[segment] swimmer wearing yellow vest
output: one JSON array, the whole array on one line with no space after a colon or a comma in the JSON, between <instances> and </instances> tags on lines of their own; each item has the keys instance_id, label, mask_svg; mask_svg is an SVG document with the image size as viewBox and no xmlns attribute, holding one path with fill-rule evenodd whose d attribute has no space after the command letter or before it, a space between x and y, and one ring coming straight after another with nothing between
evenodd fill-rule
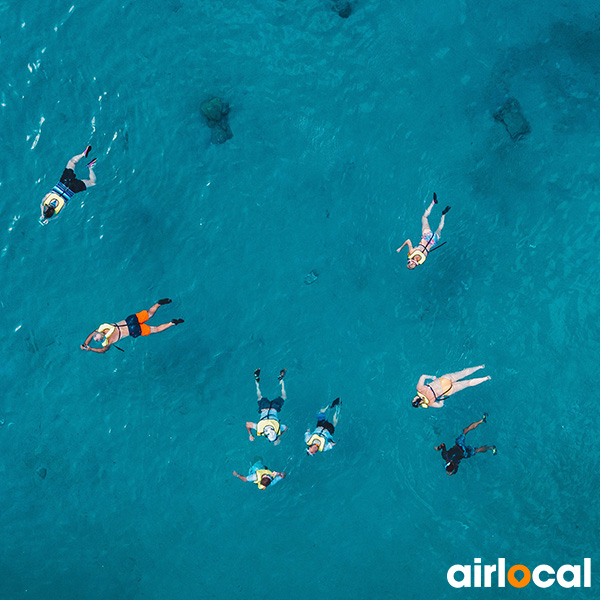
<instances>
[{"instance_id":1,"label":"swimmer wearing yellow vest","mask_svg":"<svg viewBox=\"0 0 600 600\"><path fill-rule=\"evenodd\" d=\"M333 434L338 423L341 409L341 403L339 398L336 398L331 404L321 409L317 416L317 424L315 429L311 433L308 429L305 434L306 452L310 455L331 450L336 443L333 439ZM330 409L334 411L331 423L327 419L327 414Z\"/></svg>"},{"instance_id":2,"label":"swimmer wearing yellow vest","mask_svg":"<svg viewBox=\"0 0 600 600\"><path fill-rule=\"evenodd\" d=\"M439 241L445 221L445 216L451 207L447 206L442 212L442 216L438 228L433 234L428 222L428 217L434 205L438 203L437 196L434 192L432 201L422 217L422 236L418 245L413 248L411 240L407 239L397 250L398 254L406 244L409 250L407 260L407 268L411 270L424 263L429 253Z\"/></svg>"},{"instance_id":3,"label":"swimmer wearing yellow vest","mask_svg":"<svg viewBox=\"0 0 600 600\"><path fill-rule=\"evenodd\" d=\"M284 377L286 373L286 369L281 370L278 378L281 386L281 396L271 400L263 397L259 386L260 380L260 369L256 369L254 373L255 380L258 399L258 411L260 415L260 419L257 423L251 422L246 422L246 428L248 432L250 441L254 441L255 437L251 434L254 429L257 436L264 436L267 440L275 445L280 443L280 437L287 430L287 426L280 422L278 414L282 407L286 398L286 393L284 383Z\"/></svg>"},{"instance_id":4,"label":"swimmer wearing yellow vest","mask_svg":"<svg viewBox=\"0 0 600 600\"><path fill-rule=\"evenodd\" d=\"M422 375L419 380L416 388L417 394L412 401L412 406L416 408L440 408L444 406L444 399L466 388L478 385L490 379L490 376L461 381L466 377L479 370L485 368L485 364L474 367L465 369L461 371L444 375L438 378L434 376ZM427 380L433 380L428 384L424 383Z\"/></svg>"},{"instance_id":5,"label":"swimmer wearing yellow vest","mask_svg":"<svg viewBox=\"0 0 600 600\"><path fill-rule=\"evenodd\" d=\"M243 476L233 470L233 475L245 482L255 483L259 489L263 490L272 485L274 485L286 477L286 472L278 472L269 470L260 459L251 467L247 476Z\"/></svg>"},{"instance_id":6,"label":"swimmer wearing yellow vest","mask_svg":"<svg viewBox=\"0 0 600 600\"><path fill-rule=\"evenodd\" d=\"M184 322L184 319L173 319L169 322L158 326L149 326L146 323L155 313L160 306L171 303L172 299L165 298L160 300L148 310L141 311L135 314L129 316L124 320L114 323L103 323L87 337L84 343L80 346L82 350L100 353L105 353L110 349L111 345L116 344L119 340L130 336L134 338L141 336L145 336L155 333L161 332L173 326ZM95 348L88 346L92 340L100 344L101 348Z\"/></svg>"},{"instance_id":7,"label":"swimmer wearing yellow vest","mask_svg":"<svg viewBox=\"0 0 600 600\"><path fill-rule=\"evenodd\" d=\"M43 225L47 224L50 219L59 215L62 210L76 193L82 192L96 184L96 177L94 171L96 159L94 159L88 163L89 175L89 179L83 180L77 179L74 169L78 161L87 156L91 150L91 146L87 146L86 150L81 154L73 156L69 161L59 181L43 199L41 205L41 215L40 220Z\"/></svg>"}]
</instances>

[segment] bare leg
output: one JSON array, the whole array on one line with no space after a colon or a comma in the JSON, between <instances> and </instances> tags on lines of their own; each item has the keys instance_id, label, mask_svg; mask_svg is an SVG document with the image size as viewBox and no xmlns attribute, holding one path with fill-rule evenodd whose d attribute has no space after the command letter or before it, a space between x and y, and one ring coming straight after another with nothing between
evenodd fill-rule
<instances>
[{"instance_id":1,"label":"bare leg","mask_svg":"<svg viewBox=\"0 0 600 600\"><path fill-rule=\"evenodd\" d=\"M337 427L338 422L341 408L341 405L338 404L336 407L332 420L332 425L333 423L334 427Z\"/></svg>"},{"instance_id":2,"label":"bare leg","mask_svg":"<svg viewBox=\"0 0 600 600\"><path fill-rule=\"evenodd\" d=\"M95 174L93 165L88 167L89 169L89 179L83 180L83 182L86 186L86 188L92 187L92 186L96 185L96 176Z\"/></svg>"},{"instance_id":3,"label":"bare leg","mask_svg":"<svg viewBox=\"0 0 600 600\"><path fill-rule=\"evenodd\" d=\"M490 375L482 378L477 378L456 382L453 383L453 387L450 391L445 394L449 396L462 390L466 388L475 386L480 384L491 379Z\"/></svg>"},{"instance_id":4,"label":"bare leg","mask_svg":"<svg viewBox=\"0 0 600 600\"><path fill-rule=\"evenodd\" d=\"M465 435L472 430L476 429L480 424L484 422L484 421L483 417L482 419L469 425L468 427L463 430L463 434Z\"/></svg>"},{"instance_id":5,"label":"bare leg","mask_svg":"<svg viewBox=\"0 0 600 600\"><path fill-rule=\"evenodd\" d=\"M444 226L445 222L445 215L442 215L439 225L435 233L438 237L439 239L441 236L441 232Z\"/></svg>"},{"instance_id":6,"label":"bare leg","mask_svg":"<svg viewBox=\"0 0 600 600\"><path fill-rule=\"evenodd\" d=\"M258 380L255 381L256 385L257 395L259 402L262 398L262 395L260 389Z\"/></svg>"},{"instance_id":7,"label":"bare leg","mask_svg":"<svg viewBox=\"0 0 600 600\"><path fill-rule=\"evenodd\" d=\"M474 367L465 369L458 372L443 375L443 377L448 379L453 382L456 382L470 375L478 370L485 368L485 365L481 365Z\"/></svg>"},{"instance_id":8,"label":"bare leg","mask_svg":"<svg viewBox=\"0 0 600 600\"><path fill-rule=\"evenodd\" d=\"M430 215L431 211L435 204L433 201L431 203L424 213L422 217L422 232L423 234L426 230L430 231L431 229L428 222L428 216Z\"/></svg>"},{"instance_id":9,"label":"bare leg","mask_svg":"<svg viewBox=\"0 0 600 600\"><path fill-rule=\"evenodd\" d=\"M478 453L482 452L486 452L489 450L493 450L494 448L494 446L483 446L475 449L475 452Z\"/></svg>"},{"instance_id":10,"label":"bare leg","mask_svg":"<svg viewBox=\"0 0 600 600\"><path fill-rule=\"evenodd\" d=\"M66 168L69 169L74 170L77 163L80 160L85 157L85 153L81 153L72 157L68 162Z\"/></svg>"},{"instance_id":11,"label":"bare leg","mask_svg":"<svg viewBox=\"0 0 600 600\"><path fill-rule=\"evenodd\" d=\"M148 310L148 312L149 318L153 317L153 316L157 310L160 306L160 304L156 303L155 304L151 306Z\"/></svg>"},{"instance_id":12,"label":"bare leg","mask_svg":"<svg viewBox=\"0 0 600 600\"><path fill-rule=\"evenodd\" d=\"M175 323L171 322L156 326L150 326L150 329L151 333L158 333L164 331L169 328L175 325Z\"/></svg>"},{"instance_id":13,"label":"bare leg","mask_svg":"<svg viewBox=\"0 0 600 600\"><path fill-rule=\"evenodd\" d=\"M281 389L281 397L284 401L286 398L286 394L283 377L280 381Z\"/></svg>"}]
</instances>

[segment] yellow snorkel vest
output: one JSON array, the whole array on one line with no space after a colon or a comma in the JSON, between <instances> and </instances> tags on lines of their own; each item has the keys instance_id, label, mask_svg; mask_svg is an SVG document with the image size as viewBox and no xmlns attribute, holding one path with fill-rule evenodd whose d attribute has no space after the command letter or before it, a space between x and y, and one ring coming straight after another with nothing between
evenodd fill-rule
<instances>
[{"instance_id":1,"label":"yellow snorkel vest","mask_svg":"<svg viewBox=\"0 0 600 600\"><path fill-rule=\"evenodd\" d=\"M58 214L62 209L65 205L65 201L63 197L56 193L50 192L44 197L43 202L43 206L47 206L54 205L55 212L53 216Z\"/></svg>"},{"instance_id":2,"label":"yellow snorkel vest","mask_svg":"<svg viewBox=\"0 0 600 600\"><path fill-rule=\"evenodd\" d=\"M326 443L326 439L322 434L313 433L309 439L306 443L309 448L315 444L319 445L318 451L323 452Z\"/></svg>"},{"instance_id":3,"label":"yellow snorkel vest","mask_svg":"<svg viewBox=\"0 0 600 600\"><path fill-rule=\"evenodd\" d=\"M429 408L429 404L430 400L425 396L421 393L417 391L417 395L422 401L422 402L419 406L423 408Z\"/></svg>"},{"instance_id":4,"label":"yellow snorkel vest","mask_svg":"<svg viewBox=\"0 0 600 600\"><path fill-rule=\"evenodd\" d=\"M280 424L278 420L272 419L262 419L257 423L256 428L256 432L258 436L265 435L264 430L267 426L271 426L275 431L276 435L280 435Z\"/></svg>"},{"instance_id":5,"label":"yellow snorkel vest","mask_svg":"<svg viewBox=\"0 0 600 600\"><path fill-rule=\"evenodd\" d=\"M274 479L273 473L271 470L267 469L260 469L256 471L255 472L257 478L254 482L258 487L260 489L266 489L266 486L261 485L261 480L264 475L268 475L272 479L270 480Z\"/></svg>"},{"instance_id":6,"label":"yellow snorkel vest","mask_svg":"<svg viewBox=\"0 0 600 600\"><path fill-rule=\"evenodd\" d=\"M104 333L104 339L102 342L102 347L106 347L109 343L109 339L115 330L117 326L106 323L103 323L95 330L100 333Z\"/></svg>"},{"instance_id":7,"label":"yellow snorkel vest","mask_svg":"<svg viewBox=\"0 0 600 600\"><path fill-rule=\"evenodd\" d=\"M424 251L417 247L415 248L414 248L412 252L408 254L408 260L413 260L415 256L416 257L420 257L421 261L414 261L419 265L420 265L424 263L427 257L427 255Z\"/></svg>"}]
</instances>

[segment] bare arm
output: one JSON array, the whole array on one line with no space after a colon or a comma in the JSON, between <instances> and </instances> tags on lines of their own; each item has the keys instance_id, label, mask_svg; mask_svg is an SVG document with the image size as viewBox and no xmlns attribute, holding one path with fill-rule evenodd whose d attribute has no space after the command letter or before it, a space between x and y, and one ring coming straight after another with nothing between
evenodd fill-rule
<instances>
[{"instance_id":1,"label":"bare arm","mask_svg":"<svg viewBox=\"0 0 600 600\"><path fill-rule=\"evenodd\" d=\"M239 474L235 471L233 471L233 475L238 478L245 482L247 481L247 479L246 477Z\"/></svg>"},{"instance_id":2,"label":"bare arm","mask_svg":"<svg viewBox=\"0 0 600 600\"><path fill-rule=\"evenodd\" d=\"M440 408L444 406L444 401L443 399L439 399L439 400L431 402L429 402L429 406L432 407L436 408Z\"/></svg>"},{"instance_id":3,"label":"bare arm","mask_svg":"<svg viewBox=\"0 0 600 600\"><path fill-rule=\"evenodd\" d=\"M93 331L86 339L84 343L80 346L81 349L87 351L92 351L98 353L104 353L109 350L110 345L108 345L100 349L94 348L89 347L89 344L92 339L93 335L97 332Z\"/></svg>"},{"instance_id":4,"label":"bare arm","mask_svg":"<svg viewBox=\"0 0 600 600\"><path fill-rule=\"evenodd\" d=\"M398 254L406 244L407 246L408 244L409 252L410 254L413 250L413 247L410 239L407 239L397 250Z\"/></svg>"},{"instance_id":5,"label":"bare arm","mask_svg":"<svg viewBox=\"0 0 600 600\"><path fill-rule=\"evenodd\" d=\"M248 432L250 441L254 441L255 438L254 437L252 434L252 429L256 429L257 424L252 422L246 422L246 428Z\"/></svg>"},{"instance_id":6,"label":"bare arm","mask_svg":"<svg viewBox=\"0 0 600 600\"><path fill-rule=\"evenodd\" d=\"M418 382L417 387L422 387L424 386L424 382L427 378L428 379L434 380L436 378L433 376L422 374Z\"/></svg>"}]
</instances>

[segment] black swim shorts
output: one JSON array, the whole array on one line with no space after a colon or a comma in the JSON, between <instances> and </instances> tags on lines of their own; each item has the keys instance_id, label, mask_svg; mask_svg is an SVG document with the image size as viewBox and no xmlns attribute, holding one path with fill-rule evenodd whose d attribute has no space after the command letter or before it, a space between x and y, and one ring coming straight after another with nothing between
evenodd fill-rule
<instances>
[{"instance_id":1,"label":"black swim shorts","mask_svg":"<svg viewBox=\"0 0 600 600\"><path fill-rule=\"evenodd\" d=\"M67 168L64 171L61 177L60 182L64 184L68 188L75 193L81 192L87 190L86 186L83 181L76 178L75 172L71 169Z\"/></svg>"}]
</instances>

